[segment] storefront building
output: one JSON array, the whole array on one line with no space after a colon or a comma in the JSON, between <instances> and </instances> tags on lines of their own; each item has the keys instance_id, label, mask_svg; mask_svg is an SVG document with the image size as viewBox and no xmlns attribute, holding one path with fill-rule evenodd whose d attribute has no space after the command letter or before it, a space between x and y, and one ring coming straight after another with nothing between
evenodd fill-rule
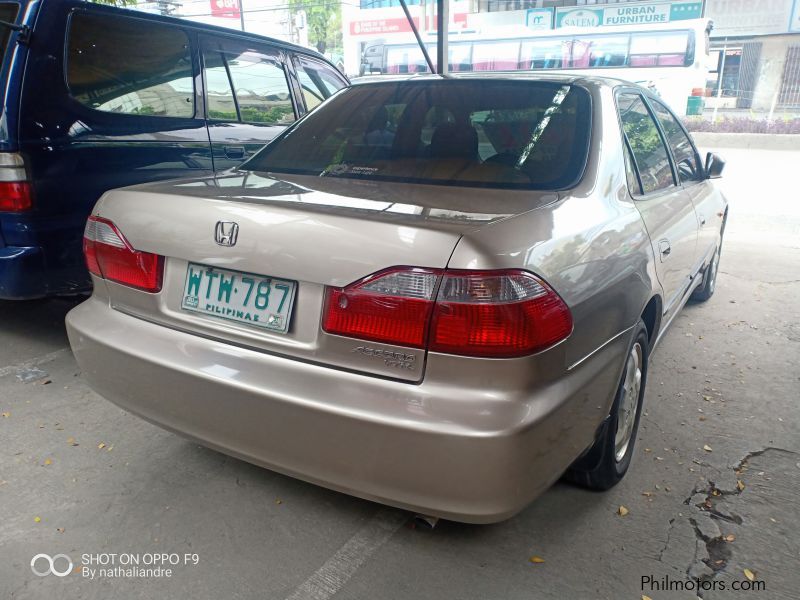
<instances>
[{"instance_id":1,"label":"storefront building","mask_svg":"<svg viewBox=\"0 0 800 600\"><path fill-rule=\"evenodd\" d=\"M800 109L800 0L705 0L705 14L715 22L711 38L711 50L717 66L710 70L707 87L716 98L707 100L707 106L714 106L762 111Z\"/></svg>"},{"instance_id":2,"label":"storefront building","mask_svg":"<svg viewBox=\"0 0 800 600\"><path fill-rule=\"evenodd\" d=\"M528 36L534 39L538 32L569 28L613 31L617 25L636 25L642 28L704 17L713 20L707 87L708 105L766 111L774 107L785 108L800 107L800 0L678 0L655 2L572 0L451 0L449 29L451 42L463 36L495 37L501 35ZM362 0L353 4L343 4L345 69L352 76L364 71L363 51L374 43L414 43L411 29L398 0ZM435 0L407 0L413 19L427 43L435 44Z\"/></svg>"}]
</instances>

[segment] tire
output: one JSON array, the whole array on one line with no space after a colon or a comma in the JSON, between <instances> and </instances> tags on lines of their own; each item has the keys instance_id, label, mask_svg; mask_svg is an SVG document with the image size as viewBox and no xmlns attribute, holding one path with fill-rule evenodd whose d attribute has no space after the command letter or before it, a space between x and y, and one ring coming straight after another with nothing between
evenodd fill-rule
<instances>
[{"instance_id":1,"label":"tire","mask_svg":"<svg viewBox=\"0 0 800 600\"><path fill-rule=\"evenodd\" d=\"M719 237L719 242L711 262L706 268L703 275L703 279L700 286L690 295L690 300L694 302L704 302L710 299L715 292L722 247L727 220L727 211L726 209Z\"/></svg>"},{"instance_id":2,"label":"tire","mask_svg":"<svg viewBox=\"0 0 800 600\"><path fill-rule=\"evenodd\" d=\"M722 239L720 239L720 243L715 252L711 261L704 271L703 278L701 285L695 289L690 298L693 302L704 302L710 299L713 295L715 291L722 245Z\"/></svg>"},{"instance_id":3,"label":"tire","mask_svg":"<svg viewBox=\"0 0 800 600\"><path fill-rule=\"evenodd\" d=\"M649 355L649 341L645 323L641 320L636 325L616 394L610 413L599 430L595 441L588 451L571 466L565 475L566 479L587 488L601 491L609 489L623 479L630 465L638 429L646 384Z\"/></svg>"}]
</instances>

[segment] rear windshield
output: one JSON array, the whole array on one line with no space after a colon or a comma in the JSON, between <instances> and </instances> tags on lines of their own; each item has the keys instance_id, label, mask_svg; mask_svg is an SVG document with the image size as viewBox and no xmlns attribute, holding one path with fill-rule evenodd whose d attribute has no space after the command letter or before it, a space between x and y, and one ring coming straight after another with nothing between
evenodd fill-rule
<instances>
[{"instance_id":1,"label":"rear windshield","mask_svg":"<svg viewBox=\"0 0 800 600\"><path fill-rule=\"evenodd\" d=\"M242 169L280 173L421 183L553 190L571 186L580 179L587 157L590 126L590 97L584 88L549 82L485 80L453 80L386 82L352 87L336 95L318 110L313 112L247 162Z\"/></svg>"}]
</instances>

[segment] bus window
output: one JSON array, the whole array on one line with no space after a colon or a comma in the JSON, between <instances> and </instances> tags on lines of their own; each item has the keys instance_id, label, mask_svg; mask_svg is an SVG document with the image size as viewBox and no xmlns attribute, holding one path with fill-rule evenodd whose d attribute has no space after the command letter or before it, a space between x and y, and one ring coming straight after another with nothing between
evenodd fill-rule
<instances>
[{"instance_id":1,"label":"bus window","mask_svg":"<svg viewBox=\"0 0 800 600\"><path fill-rule=\"evenodd\" d=\"M612 67L625 67L627 60L628 49L630 36L626 35L619 36L602 36L592 39L589 43L589 67L595 68Z\"/></svg>"},{"instance_id":2,"label":"bus window","mask_svg":"<svg viewBox=\"0 0 800 600\"><path fill-rule=\"evenodd\" d=\"M471 71L472 69L471 53L472 45L470 42L462 42L450 44L448 49L449 53L449 69L453 72Z\"/></svg>"},{"instance_id":3,"label":"bus window","mask_svg":"<svg viewBox=\"0 0 800 600\"><path fill-rule=\"evenodd\" d=\"M519 41L510 41L508 42L496 42L476 43L473 48L473 70L478 71L507 70L518 70L520 45Z\"/></svg>"},{"instance_id":4,"label":"bus window","mask_svg":"<svg viewBox=\"0 0 800 600\"><path fill-rule=\"evenodd\" d=\"M419 73L428 71L427 64L420 48L416 45L405 45L403 46L389 46L387 47L385 72L390 74L407 73Z\"/></svg>"},{"instance_id":5,"label":"bus window","mask_svg":"<svg viewBox=\"0 0 800 600\"><path fill-rule=\"evenodd\" d=\"M525 69L556 69L564 67L564 58L569 56L570 46L570 41L562 38L552 38L554 39L531 40L526 40L522 42L520 62L520 68Z\"/></svg>"},{"instance_id":6,"label":"bus window","mask_svg":"<svg viewBox=\"0 0 800 600\"><path fill-rule=\"evenodd\" d=\"M689 43L689 31L672 31L666 32L634 33L631 37L629 67L678 66L683 66L687 64L687 51Z\"/></svg>"}]
</instances>

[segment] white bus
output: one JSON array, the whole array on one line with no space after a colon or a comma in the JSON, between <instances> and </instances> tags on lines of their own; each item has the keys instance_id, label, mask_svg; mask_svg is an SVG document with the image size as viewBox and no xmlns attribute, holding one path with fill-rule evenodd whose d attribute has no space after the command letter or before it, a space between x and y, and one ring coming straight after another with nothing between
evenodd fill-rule
<instances>
[{"instance_id":1,"label":"white bus","mask_svg":"<svg viewBox=\"0 0 800 600\"><path fill-rule=\"evenodd\" d=\"M520 36L489 36L472 33L450 35L449 42L449 68L451 72L526 70L561 70L579 74L602 74L638 83L654 89L681 115L685 110L687 98L695 88L705 88L709 63L709 33L712 26L707 18L645 26L624 26L593 29L579 28L563 28ZM366 44L362 56L361 74L376 74L423 73L429 70L419 46L414 42L389 42L379 41ZM431 59L435 61L435 42L426 42Z\"/></svg>"}]
</instances>

